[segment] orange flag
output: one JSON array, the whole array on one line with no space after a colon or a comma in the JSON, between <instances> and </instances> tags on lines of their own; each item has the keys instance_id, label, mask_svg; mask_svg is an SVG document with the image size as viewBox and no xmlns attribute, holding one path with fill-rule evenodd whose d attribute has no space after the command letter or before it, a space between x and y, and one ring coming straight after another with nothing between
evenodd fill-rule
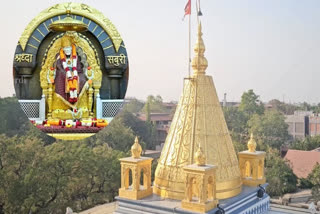
<instances>
[{"instance_id":1,"label":"orange flag","mask_svg":"<svg viewBox=\"0 0 320 214\"><path fill-rule=\"evenodd\" d=\"M184 9L185 12L184 17L184 19L186 15L190 15L191 13L191 0L188 0L188 1Z\"/></svg>"}]
</instances>

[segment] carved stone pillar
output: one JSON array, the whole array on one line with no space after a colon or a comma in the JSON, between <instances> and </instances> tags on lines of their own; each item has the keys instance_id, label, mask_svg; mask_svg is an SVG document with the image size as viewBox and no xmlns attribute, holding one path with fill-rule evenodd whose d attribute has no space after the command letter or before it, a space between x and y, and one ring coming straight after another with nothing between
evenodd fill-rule
<instances>
[{"instance_id":1,"label":"carved stone pillar","mask_svg":"<svg viewBox=\"0 0 320 214\"><path fill-rule=\"evenodd\" d=\"M123 73L122 69L110 69L108 76L109 76L111 80L110 79L111 85L111 99L120 99L120 80L122 77Z\"/></svg>"}]
</instances>

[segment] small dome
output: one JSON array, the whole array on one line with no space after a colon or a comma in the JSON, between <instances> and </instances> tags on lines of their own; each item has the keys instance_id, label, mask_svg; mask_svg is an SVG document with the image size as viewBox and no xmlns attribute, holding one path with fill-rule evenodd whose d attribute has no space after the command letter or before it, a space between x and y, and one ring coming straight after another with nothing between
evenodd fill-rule
<instances>
[{"instance_id":1,"label":"small dome","mask_svg":"<svg viewBox=\"0 0 320 214\"><path fill-rule=\"evenodd\" d=\"M256 147L257 145L252 133L251 134L250 140L249 140L247 145L248 147L248 151L251 152L255 152L256 151Z\"/></svg>"},{"instance_id":2,"label":"small dome","mask_svg":"<svg viewBox=\"0 0 320 214\"><path fill-rule=\"evenodd\" d=\"M139 143L138 137L136 135L135 141L131 148L131 153L133 158L140 158L142 150L142 148L140 144Z\"/></svg>"},{"instance_id":3,"label":"small dome","mask_svg":"<svg viewBox=\"0 0 320 214\"><path fill-rule=\"evenodd\" d=\"M200 146L199 147L196 153L195 154L195 161L198 166L202 166L206 165L206 159L205 155L202 150Z\"/></svg>"}]
</instances>

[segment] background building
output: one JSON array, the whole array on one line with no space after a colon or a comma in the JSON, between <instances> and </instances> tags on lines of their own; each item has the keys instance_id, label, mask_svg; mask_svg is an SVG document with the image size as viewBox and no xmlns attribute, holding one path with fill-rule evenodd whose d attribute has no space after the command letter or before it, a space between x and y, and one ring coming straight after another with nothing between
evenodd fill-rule
<instances>
[{"instance_id":1,"label":"background building","mask_svg":"<svg viewBox=\"0 0 320 214\"><path fill-rule=\"evenodd\" d=\"M309 116L309 135L311 136L320 135L320 117L318 116Z\"/></svg>"},{"instance_id":2,"label":"background building","mask_svg":"<svg viewBox=\"0 0 320 214\"><path fill-rule=\"evenodd\" d=\"M164 143L168 133L173 117L174 116L170 113L150 113L150 120L156 127L157 132L156 145L156 150L161 150L162 148L163 143ZM144 114L140 114L138 115L137 115L139 119L143 121L147 121L147 116Z\"/></svg>"},{"instance_id":3,"label":"background building","mask_svg":"<svg viewBox=\"0 0 320 214\"><path fill-rule=\"evenodd\" d=\"M314 114L310 111L295 111L293 115L286 115L286 119L285 122L289 125L288 130L289 134L292 135L293 139L304 139L308 134L309 136L309 116L311 116Z\"/></svg>"}]
</instances>

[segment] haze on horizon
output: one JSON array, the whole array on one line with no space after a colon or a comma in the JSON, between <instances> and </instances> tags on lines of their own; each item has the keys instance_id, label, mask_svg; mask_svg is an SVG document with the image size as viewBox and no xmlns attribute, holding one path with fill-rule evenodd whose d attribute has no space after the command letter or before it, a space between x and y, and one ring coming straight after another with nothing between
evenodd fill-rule
<instances>
[{"instance_id":1,"label":"haze on horizon","mask_svg":"<svg viewBox=\"0 0 320 214\"><path fill-rule=\"evenodd\" d=\"M243 92L252 89L259 95L264 102L274 99L292 103L306 101L310 103L320 103L320 59L320 15L319 11L320 1L314 0L303 1L295 0L263 0L259 1L251 0L201 0L203 37L206 48L205 54L209 65L206 73L213 76L219 99L222 100L224 92L228 94L227 101L239 101ZM188 17L183 22L184 8L187 0L174 1L170 0L100 0L87 0L82 2L98 9L108 17L118 29L126 45L129 58L130 70L129 85L126 97L136 97L143 100L149 95L160 95L167 101L178 100L182 91L183 79L188 73ZM30 21L43 10L53 5L64 1L49 1L37 0L25 1L11 0L2 5L3 9L0 15L2 22L0 59L1 73L1 97L10 96L14 93L12 75L12 62L15 48L21 34ZM196 39L196 33L195 0L193 1L192 33L192 49Z\"/></svg>"}]
</instances>

